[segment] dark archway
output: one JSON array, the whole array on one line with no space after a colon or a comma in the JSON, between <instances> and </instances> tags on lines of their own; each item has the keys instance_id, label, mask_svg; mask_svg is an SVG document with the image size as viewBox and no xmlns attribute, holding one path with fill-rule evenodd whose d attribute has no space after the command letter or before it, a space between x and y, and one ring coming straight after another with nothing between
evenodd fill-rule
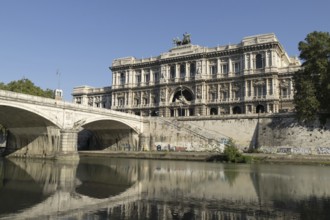
<instances>
[{"instance_id":1,"label":"dark archway","mask_svg":"<svg viewBox=\"0 0 330 220\"><path fill-rule=\"evenodd\" d=\"M264 113L265 111L265 110L264 106L259 104L256 108L256 113Z\"/></svg>"},{"instance_id":2,"label":"dark archway","mask_svg":"<svg viewBox=\"0 0 330 220\"><path fill-rule=\"evenodd\" d=\"M108 120L102 119L85 124L81 127L85 128L78 133L78 150L102 150L106 149L110 150L133 151L139 150L138 139L138 135L136 131L128 125L119 121L113 120Z\"/></svg>"},{"instance_id":3,"label":"dark archway","mask_svg":"<svg viewBox=\"0 0 330 220\"><path fill-rule=\"evenodd\" d=\"M233 114L241 114L242 112L240 107L239 106L235 106L233 109Z\"/></svg>"},{"instance_id":4,"label":"dark archway","mask_svg":"<svg viewBox=\"0 0 330 220\"><path fill-rule=\"evenodd\" d=\"M193 94L187 89L183 87L179 87L178 89L173 96L172 101L173 102L183 102L183 104L187 104L189 103L184 103L188 101L189 102L193 100Z\"/></svg>"},{"instance_id":5,"label":"dark archway","mask_svg":"<svg viewBox=\"0 0 330 220\"><path fill-rule=\"evenodd\" d=\"M210 111L210 115L218 115L218 109L216 108L211 108Z\"/></svg>"}]
</instances>

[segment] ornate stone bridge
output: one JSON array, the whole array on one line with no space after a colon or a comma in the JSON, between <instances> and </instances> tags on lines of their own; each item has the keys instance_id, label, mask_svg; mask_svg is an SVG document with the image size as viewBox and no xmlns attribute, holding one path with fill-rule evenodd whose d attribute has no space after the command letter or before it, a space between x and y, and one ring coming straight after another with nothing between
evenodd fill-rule
<instances>
[{"instance_id":1,"label":"ornate stone bridge","mask_svg":"<svg viewBox=\"0 0 330 220\"><path fill-rule=\"evenodd\" d=\"M56 158L64 156L77 157L77 151L78 147L89 148L88 144L94 143L100 148L118 148L123 146L123 141L130 147L139 147L143 145L141 135L143 132L147 121L141 117L112 110L89 107L57 100L0 90L0 124L4 126L8 129L5 153L8 156L36 157L49 158ZM78 136L82 140L78 142Z\"/></svg>"}]
</instances>

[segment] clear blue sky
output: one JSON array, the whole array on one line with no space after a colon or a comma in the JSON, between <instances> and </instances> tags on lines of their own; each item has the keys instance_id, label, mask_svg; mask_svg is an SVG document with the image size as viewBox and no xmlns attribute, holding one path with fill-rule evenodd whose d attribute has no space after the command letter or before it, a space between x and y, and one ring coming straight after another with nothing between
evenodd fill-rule
<instances>
[{"instance_id":1,"label":"clear blue sky","mask_svg":"<svg viewBox=\"0 0 330 220\"><path fill-rule=\"evenodd\" d=\"M182 37L183 33L187 32L191 34L192 43L203 46L213 47L230 43L239 43L243 37L253 35L265 33L275 33L290 56L300 55L297 46L298 42L305 39L306 35L313 31L330 31L330 0L301 1L295 0L236 0L231 1L209 0L130 0L10 0L0 0L0 81L6 83L26 77L45 90L47 88L54 89L58 87L57 69L61 73L60 86L64 91L66 100L71 101L71 94L73 87L81 85L89 85L95 87L111 86L111 72L109 68L113 59L128 56L133 56L138 58L154 56L171 49L173 37Z\"/></svg>"}]
</instances>

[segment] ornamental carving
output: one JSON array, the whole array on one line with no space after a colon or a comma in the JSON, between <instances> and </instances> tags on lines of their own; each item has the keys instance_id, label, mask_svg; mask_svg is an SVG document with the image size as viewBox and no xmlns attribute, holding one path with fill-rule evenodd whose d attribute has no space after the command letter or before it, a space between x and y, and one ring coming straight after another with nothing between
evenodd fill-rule
<instances>
[{"instance_id":1,"label":"ornamental carving","mask_svg":"<svg viewBox=\"0 0 330 220\"><path fill-rule=\"evenodd\" d=\"M202 70L202 62L200 61L196 63L196 74L201 74Z\"/></svg>"},{"instance_id":2,"label":"ornamental carving","mask_svg":"<svg viewBox=\"0 0 330 220\"><path fill-rule=\"evenodd\" d=\"M201 86L197 86L196 90L196 94L197 98L202 98L202 90Z\"/></svg>"},{"instance_id":3,"label":"ornamental carving","mask_svg":"<svg viewBox=\"0 0 330 220\"><path fill-rule=\"evenodd\" d=\"M212 93L216 93L217 91L217 85L211 85L209 89L209 92Z\"/></svg>"},{"instance_id":4,"label":"ornamental carving","mask_svg":"<svg viewBox=\"0 0 330 220\"><path fill-rule=\"evenodd\" d=\"M238 83L234 83L232 86L232 91L236 91L236 92L240 90L240 85Z\"/></svg>"},{"instance_id":5,"label":"ornamental carving","mask_svg":"<svg viewBox=\"0 0 330 220\"><path fill-rule=\"evenodd\" d=\"M164 103L166 96L166 89L162 89L160 95L161 101L163 101Z\"/></svg>"},{"instance_id":6,"label":"ornamental carving","mask_svg":"<svg viewBox=\"0 0 330 220\"><path fill-rule=\"evenodd\" d=\"M253 86L264 86L265 85L265 81L263 80L254 80L253 82Z\"/></svg>"},{"instance_id":7,"label":"ornamental carving","mask_svg":"<svg viewBox=\"0 0 330 220\"><path fill-rule=\"evenodd\" d=\"M220 91L224 92L227 91L228 91L228 85L226 84L224 85L222 85L220 89Z\"/></svg>"},{"instance_id":8,"label":"ornamental carving","mask_svg":"<svg viewBox=\"0 0 330 220\"><path fill-rule=\"evenodd\" d=\"M288 88L289 87L289 83L291 83L287 80L284 79L280 81L280 87L283 88Z\"/></svg>"}]
</instances>

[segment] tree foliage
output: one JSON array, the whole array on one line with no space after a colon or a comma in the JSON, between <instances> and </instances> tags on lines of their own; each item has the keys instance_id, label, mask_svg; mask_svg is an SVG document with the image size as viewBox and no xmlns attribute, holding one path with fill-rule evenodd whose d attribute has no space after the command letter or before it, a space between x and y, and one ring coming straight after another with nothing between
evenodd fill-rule
<instances>
[{"instance_id":1,"label":"tree foliage","mask_svg":"<svg viewBox=\"0 0 330 220\"><path fill-rule=\"evenodd\" d=\"M317 112L330 112L330 40L330 36L329 32L315 32L317 31L308 34L304 41L299 42L300 58L303 62L301 70L297 71L294 77L295 89L296 90L294 98L298 119L301 121L310 121L314 119Z\"/></svg>"},{"instance_id":2,"label":"tree foliage","mask_svg":"<svg viewBox=\"0 0 330 220\"><path fill-rule=\"evenodd\" d=\"M6 90L21 93L32 95L49 98L53 98L53 91L49 89L44 90L37 86L35 86L33 82L32 82L28 79L20 79L22 80L12 81L7 84L0 82L0 89L2 90Z\"/></svg>"}]
</instances>

